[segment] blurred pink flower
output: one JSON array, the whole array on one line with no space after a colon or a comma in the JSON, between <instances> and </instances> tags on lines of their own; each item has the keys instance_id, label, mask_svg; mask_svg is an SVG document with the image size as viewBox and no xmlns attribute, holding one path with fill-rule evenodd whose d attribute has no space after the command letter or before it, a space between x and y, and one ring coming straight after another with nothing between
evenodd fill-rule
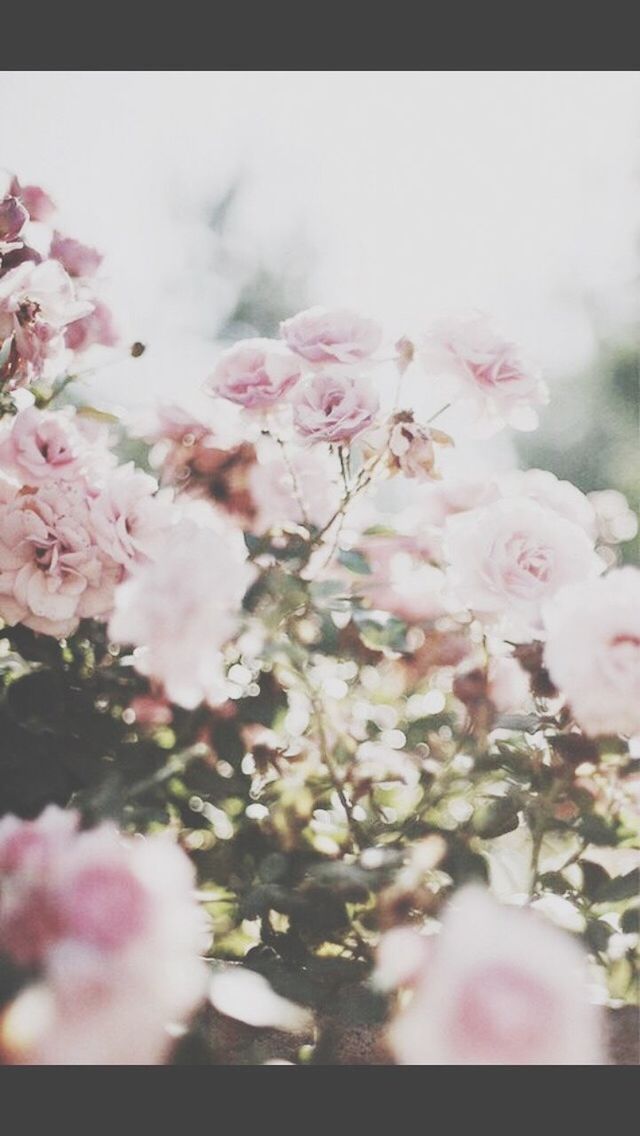
<instances>
[{"instance_id":1,"label":"blurred pink flower","mask_svg":"<svg viewBox=\"0 0 640 1136\"><path fill-rule=\"evenodd\" d=\"M65 345L72 351L79 352L87 350L94 345L112 347L116 345L119 338L112 313L108 306L102 301L93 297L91 299L92 309L89 313L76 320L65 329Z\"/></svg>"},{"instance_id":2,"label":"blurred pink flower","mask_svg":"<svg viewBox=\"0 0 640 1136\"><path fill-rule=\"evenodd\" d=\"M583 528L589 537L594 539L596 535L596 516L592 503L578 488L568 481L559 479L549 471L538 469L531 469L524 471L514 470L497 478L497 488L503 498L526 497L555 512Z\"/></svg>"},{"instance_id":3,"label":"blurred pink flower","mask_svg":"<svg viewBox=\"0 0 640 1136\"><path fill-rule=\"evenodd\" d=\"M29 1064L154 1064L164 1059L171 1045L167 1024L190 1016L205 991L205 972L199 958L204 928L195 898L193 872L186 856L165 835L140 839L123 838L111 823L78 833L78 816L50 806L35 822L9 817L0 822L0 949L16 960L36 968L36 980L8 1011L8 1022L3 1022L3 1040L14 1062ZM12 1020L23 1017L16 1032L15 1050L12 1054Z\"/></svg>"},{"instance_id":4,"label":"blurred pink flower","mask_svg":"<svg viewBox=\"0 0 640 1136\"><path fill-rule=\"evenodd\" d=\"M343 372L331 370L321 372L305 380L296 391L293 399L295 427L300 435L310 441L336 443L350 441L372 424L378 409L378 399L372 384L365 378L346 376Z\"/></svg>"},{"instance_id":5,"label":"blurred pink flower","mask_svg":"<svg viewBox=\"0 0 640 1136\"><path fill-rule=\"evenodd\" d=\"M28 185L22 186L14 176L12 183L11 192L19 198L27 210L32 221L45 223L49 222L57 210L52 198L38 185Z\"/></svg>"},{"instance_id":6,"label":"blurred pink flower","mask_svg":"<svg viewBox=\"0 0 640 1136\"><path fill-rule=\"evenodd\" d=\"M514 620L528 630L539 628L541 606L565 585L578 583L597 574L603 567L584 529L528 498L513 498L495 502L449 519L446 528L446 554L450 566L449 579L455 598L479 616L494 619L501 617Z\"/></svg>"},{"instance_id":7,"label":"blurred pink flower","mask_svg":"<svg viewBox=\"0 0 640 1136\"><path fill-rule=\"evenodd\" d=\"M220 522L214 527L185 518L164 532L154 552L154 559L138 566L116 592L114 612L109 625L109 634L115 641L136 646L135 665L139 671L161 683L170 701L192 709L205 699L214 704L226 700L222 648L238 626L242 598L252 577L241 535Z\"/></svg>"},{"instance_id":8,"label":"blurred pink flower","mask_svg":"<svg viewBox=\"0 0 640 1136\"><path fill-rule=\"evenodd\" d=\"M280 455L252 466L249 477L249 489L256 511L251 527L254 532L261 533L273 527L303 523L304 519L319 527L326 523L337 509L341 497L335 477L334 464L326 453L317 450L297 449L291 455L289 466Z\"/></svg>"},{"instance_id":9,"label":"blurred pink flower","mask_svg":"<svg viewBox=\"0 0 640 1136\"><path fill-rule=\"evenodd\" d=\"M344 309L328 309L318 306L303 311L281 323L280 332L288 347L294 352L312 364L349 364L358 363L374 354L380 344L382 335L379 325L374 321Z\"/></svg>"},{"instance_id":10,"label":"blurred pink flower","mask_svg":"<svg viewBox=\"0 0 640 1136\"><path fill-rule=\"evenodd\" d=\"M157 493L158 486L156 480L129 462L113 471L100 487L90 493L89 507L96 543L111 560L130 569L134 564L152 557L155 549L173 520L174 509L169 489Z\"/></svg>"},{"instance_id":11,"label":"blurred pink flower","mask_svg":"<svg viewBox=\"0 0 640 1136\"><path fill-rule=\"evenodd\" d=\"M77 481L90 473L104 470L116 461L108 449L108 437L106 429L97 433L90 430L72 408L55 411L42 410L32 406L21 411L11 420L3 422L0 428L0 467L26 485L35 486L45 481L64 480Z\"/></svg>"},{"instance_id":12,"label":"blurred pink flower","mask_svg":"<svg viewBox=\"0 0 640 1136\"><path fill-rule=\"evenodd\" d=\"M300 362L278 341L260 338L242 340L223 352L207 384L208 393L225 398L250 410L263 410L276 405L301 377Z\"/></svg>"},{"instance_id":13,"label":"blurred pink flower","mask_svg":"<svg viewBox=\"0 0 640 1136\"><path fill-rule=\"evenodd\" d=\"M568 699L576 721L589 735L618 734L632 735L640 732L640 569L628 566L613 571L601 578L561 592L544 610L544 620L547 636L544 658L553 682Z\"/></svg>"},{"instance_id":14,"label":"blurred pink flower","mask_svg":"<svg viewBox=\"0 0 640 1136\"><path fill-rule=\"evenodd\" d=\"M38 632L59 637L71 634L83 617L105 618L112 607L114 588L122 573L121 567L103 553L98 544L84 486L67 482L48 482L35 489L19 491L5 487L0 505L0 615L10 625L20 622Z\"/></svg>"},{"instance_id":15,"label":"blurred pink flower","mask_svg":"<svg viewBox=\"0 0 640 1136\"><path fill-rule=\"evenodd\" d=\"M53 235L49 253L50 257L60 262L71 278L81 278L94 276L102 263L104 257L97 250L69 237L65 237L56 231Z\"/></svg>"},{"instance_id":16,"label":"blurred pink flower","mask_svg":"<svg viewBox=\"0 0 640 1136\"><path fill-rule=\"evenodd\" d=\"M523 710L529 701L530 697L530 688L529 679L517 660L511 656L495 656L489 660L487 679L487 695L499 713L512 713Z\"/></svg>"},{"instance_id":17,"label":"blurred pink flower","mask_svg":"<svg viewBox=\"0 0 640 1136\"><path fill-rule=\"evenodd\" d=\"M418 1065L598 1065L604 1062L599 1011L590 1004L585 957L571 937L530 911L501 905L479 887L469 885L456 894L446 910L441 932L436 938L415 936L416 944L409 949L396 937L394 948L406 950L408 963L400 977L413 991L412 999L397 1014L388 1035L398 1063ZM419 967L418 943L422 951L422 963Z\"/></svg>"},{"instance_id":18,"label":"blurred pink flower","mask_svg":"<svg viewBox=\"0 0 640 1136\"><path fill-rule=\"evenodd\" d=\"M424 340L421 353L423 363L428 374L442 375L453 379L462 399L466 403L474 421L475 432L483 436L489 436L506 425L522 430L533 430L538 424L537 408L548 402L548 389L536 369L524 361L517 346L494 331L486 317L479 312L464 317L442 319L434 324Z\"/></svg>"}]
</instances>

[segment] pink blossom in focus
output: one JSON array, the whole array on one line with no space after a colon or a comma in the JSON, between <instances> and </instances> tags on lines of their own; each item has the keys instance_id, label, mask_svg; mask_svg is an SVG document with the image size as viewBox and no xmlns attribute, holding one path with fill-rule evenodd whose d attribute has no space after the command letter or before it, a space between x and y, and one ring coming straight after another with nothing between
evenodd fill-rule
<instances>
[{"instance_id":1,"label":"pink blossom in focus","mask_svg":"<svg viewBox=\"0 0 640 1136\"><path fill-rule=\"evenodd\" d=\"M576 584L596 575L602 568L602 564L584 530L571 521L527 498L509 498L450 518L447 523L445 539L451 589L458 601L482 617L492 619L503 617L532 631L539 627L541 606L567 584Z\"/></svg>"},{"instance_id":2,"label":"pink blossom in focus","mask_svg":"<svg viewBox=\"0 0 640 1136\"><path fill-rule=\"evenodd\" d=\"M242 340L223 352L207 385L208 392L227 399L249 410L262 410L275 406L300 379L301 369L299 361L278 341L260 338Z\"/></svg>"},{"instance_id":3,"label":"pink blossom in focus","mask_svg":"<svg viewBox=\"0 0 640 1136\"><path fill-rule=\"evenodd\" d=\"M318 306L301 312L280 324L280 332L288 347L294 352L312 364L353 364L369 358L379 347L382 336L381 329L376 322L344 309L331 310Z\"/></svg>"},{"instance_id":4,"label":"pink blossom in focus","mask_svg":"<svg viewBox=\"0 0 640 1136\"><path fill-rule=\"evenodd\" d=\"M224 701L226 694L221 648L237 628L243 595L252 577L251 568L245 563L246 551L240 534L221 523L215 528L185 518L165 531L155 551L155 559L138 566L116 592L114 613L109 623L109 634L115 641L136 646L135 666L139 671L162 684L169 700L192 709L205 699L214 704Z\"/></svg>"},{"instance_id":5,"label":"pink blossom in focus","mask_svg":"<svg viewBox=\"0 0 640 1136\"><path fill-rule=\"evenodd\" d=\"M347 376L338 371L323 371L304 381L296 391L293 399L295 427L301 436L312 442L322 442L337 443L350 441L371 425L378 410L378 398L372 385L367 379Z\"/></svg>"},{"instance_id":6,"label":"pink blossom in focus","mask_svg":"<svg viewBox=\"0 0 640 1136\"><path fill-rule=\"evenodd\" d=\"M544 658L553 682L567 698L576 721L589 735L614 734L634 735L640 732L640 569L627 566L613 571L602 578L563 590L544 610L544 622L547 635Z\"/></svg>"},{"instance_id":7,"label":"pink blossom in focus","mask_svg":"<svg viewBox=\"0 0 640 1136\"><path fill-rule=\"evenodd\" d=\"M451 378L473 419L475 432L481 436L489 436L506 425L522 430L533 430L538 424L537 408L548 402L548 390L537 370L524 360L517 346L494 331L486 317L478 312L466 317L443 319L434 324L424 341L421 354L427 374Z\"/></svg>"},{"instance_id":8,"label":"pink blossom in focus","mask_svg":"<svg viewBox=\"0 0 640 1136\"><path fill-rule=\"evenodd\" d=\"M35 631L59 637L72 634L82 617L103 618L109 614L113 600L114 588L122 573L121 566L105 555L98 544L85 490L82 485L63 482L45 482L39 488L20 491L4 489L0 506L0 615L10 625L20 622Z\"/></svg>"},{"instance_id":9,"label":"pink blossom in focus","mask_svg":"<svg viewBox=\"0 0 640 1136\"><path fill-rule=\"evenodd\" d=\"M498 904L488 893L475 886L466 886L450 901L438 939L416 937L416 947L409 951L410 965L404 978L413 992L410 1002L398 1011L388 1035L398 1063L417 1065L598 1065L604 1062L599 1010L590 1004L585 955L570 936L532 912ZM423 965L417 969L417 944L423 951Z\"/></svg>"}]
</instances>

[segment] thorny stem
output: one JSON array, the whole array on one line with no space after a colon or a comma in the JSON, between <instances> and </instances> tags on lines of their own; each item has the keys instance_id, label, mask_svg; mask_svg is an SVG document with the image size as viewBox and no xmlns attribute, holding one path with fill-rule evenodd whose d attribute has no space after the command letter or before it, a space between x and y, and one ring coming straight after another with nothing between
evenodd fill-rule
<instances>
[{"instance_id":1,"label":"thorny stem","mask_svg":"<svg viewBox=\"0 0 640 1136\"><path fill-rule=\"evenodd\" d=\"M429 425L435 421L439 417L448 409L451 407L452 403L450 402L443 406L430 417L427 421L427 425Z\"/></svg>"},{"instance_id":2,"label":"thorny stem","mask_svg":"<svg viewBox=\"0 0 640 1136\"><path fill-rule=\"evenodd\" d=\"M310 522L306 506L297 474L291 460L284 440L275 432L269 431L279 447L281 451L283 459L292 484L293 492L300 510L304 524L309 528Z\"/></svg>"}]
</instances>

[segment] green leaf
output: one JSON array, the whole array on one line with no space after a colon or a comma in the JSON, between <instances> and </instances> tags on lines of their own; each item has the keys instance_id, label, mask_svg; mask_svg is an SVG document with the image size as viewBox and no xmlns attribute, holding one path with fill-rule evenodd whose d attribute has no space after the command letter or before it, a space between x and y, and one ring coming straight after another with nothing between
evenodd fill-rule
<instances>
[{"instance_id":1,"label":"green leaf","mask_svg":"<svg viewBox=\"0 0 640 1136\"><path fill-rule=\"evenodd\" d=\"M339 563L351 572L362 575L370 575L372 570L365 557L359 552L355 550L349 550L347 551L341 551L338 556Z\"/></svg>"},{"instance_id":2,"label":"green leaf","mask_svg":"<svg viewBox=\"0 0 640 1136\"><path fill-rule=\"evenodd\" d=\"M484 839L492 839L514 830L518 827L519 820L517 804L509 797L494 797L486 800L475 808L471 822L473 832Z\"/></svg>"}]
</instances>

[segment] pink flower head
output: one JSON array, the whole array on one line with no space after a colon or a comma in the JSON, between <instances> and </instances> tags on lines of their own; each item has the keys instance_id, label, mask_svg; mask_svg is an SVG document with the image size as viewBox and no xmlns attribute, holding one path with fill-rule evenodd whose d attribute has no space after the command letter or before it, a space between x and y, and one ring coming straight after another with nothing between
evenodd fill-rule
<instances>
[{"instance_id":1,"label":"pink flower head","mask_svg":"<svg viewBox=\"0 0 640 1136\"><path fill-rule=\"evenodd\" d=\"M23 228L29 217L28 212L20 201L14 196L8 195L0 200L0 255L22 246L22 241L18 239Z\"/></svg>"},{"instance_id":2,"label":"pink flower head","mask_svg":"<svg viewBox=\"0 0 640 1136\"><path fill-rule=\"evenodd\" d=\"M602 569L602 564L584 530L569 520L527 498L510 498L449 518L446 528L447 553L450 566L450 583L458 600L481 617L493 620L503 617L532 630L540 626L541 606L566 585L577 583L594 576Z\"/></svg>"},{"instance_id":3,"label":"pink flower head","mask_svg":"<svg viewBox=\"0 0 640 1136\"><path fill-rule=\"evenodd\" d=\"M433 548L428 540L393 533L365 535L359 542L358 549L364 555L371 570L370 574L357 577L357 590L365 597L371 607L388 613L411 624L432 621L443 615L446 610L444 599L445 578L442 572L430 562L433 557Z\"/></svg>"},{"instance_id":4,"label":"pink flower head","mask_svg":"<svg viewBox=\"0 0 640 1136\"><path fill-rule=\"evenodd\" d=\"M5 491L0 506L0 615L10 625L21 622L35 631L58 637L70 635L83 617L104 618L111 610L114 587L123 570L104 554L98 544L84 486L61 481L44 483L36 489Z\"/></svg>"},{"instance_id":5,"label":"pink flower head","mask_svg":"<svg viewBox=\"0 0 640 1136\"><path fill-rule=\"evenodd\" d=\"M107 467L113 459L107 448L107 431L95 437L83 427L82 421L70 407L59 411L47 411L28 406L0 429L0 467L28 486L36 486L46 481L67 480L77 481L90 473Z\"/></svg>"},{"instance_id":6,"label":"pink flower head","mask_svg":"<svg viewBox=\"0 0 640 1136\"><path fill-rule=\"evenodd\" d=\"M338 507L340 495L336 482L334 464L327 453L318 450L296 449L288 463L279 455L253 466L249 475L249 490L256 512L251 528L256 532L264 532L270 528L302 523L306 520L321 528L330 518Z\"/></svg>"},{"instance_id":7,"label":"pink flower head","mask_svg":"<svg viewBox=\"0 0 640 1136\"><path fill-rule=\"evenodd\" d=\"M374 354L381 342L381 329L376 322L344 309L331 310L318 306L301 312L280 324L280 332L288 347L299 356L313 364L357 364Z\"/></svg>"},{"instance_id":8,"label":"pink flower head","mask_svg":"<svg viewBox=\"0 0 640 1136\"><path fill-rule=\"evenodd\" d=\"M456 894L446 911L441 932L436 940L416 937L422 948L422 964L419 969L414 948L409 953L408 982L414 993L409 1003L398 1013L390 1029L390 1041L397 1060L403 1064L426 1065L595 1065L604 1063L599 1011L590 1004L585 957L570 937L532 912L499 904L486 892L472 884Z\"/></svg>"},{"instance_id":9,"label":"pink flower head","mask_svg":"<svg viewBox=\"0 0 640 1136\"><path fill-rule=\"evenodd\" d=\"M170 701L192 709L205 699L214 704L224 700L226 695L221 648L237 629L242 599L252 575L245 561L246 551L240 534L217 521L217 527L197 523L186 517L163 533L152 560L138 566L128 579L117 589L114 612L109 625L109 633L117 642L133 644L137 649L135 660L137 670L161 683Z\"/></svg>"},{"instance_id":10,"label":"pink flower head","mask_svg":"<svg viewBox=\"0 0 640 1136\"><path fill-rule=\"evenodd\" d=\"M64 329L71 323L91 311L92 304L77 299L72 281L57 261L48 260L41 263L26 261L8 272L0 280L0 343L4 348L7 340L12 339L8 376L16 386L27 382L56 370L64 353Z\"/></svg>"},{"instance_id":11,"label":"pink flower head","mask_svg":"<svg viewBox=\"0 0 640 1136\"><path fill-rule=\"evenodd\" d=\"M488 437L506 425L522 430L533 430L538 424L537 409L548 401L548 390L536 369L524 361L517 346L494 331L486 317L478 312L465 318L441 320L434 325L423 343L422 358L428 373L442 374L454 379L462 399L473 415L476 433Z\"/></svg>"},{"instance_id":12,"label":"pink flower head","mask_svg":"<svg viewBox=\"0 0 640 1136\"><path fill-rule=\"evenodd\" d=\"M95 539L107 557L129 569L135 564L152 556L156 545L173 520L173 508L166 489L157 495L158 486L155 478L138 469L131 462L117 468L106 480L104 484L90 495L89 506Z\"/></svg>"},{"instance_id":13,"label":"pink flower head","mask_svg":"<svg viewBox=\"0 0 640 1136\"><path fill-rule=\"evenodd\" d=\"M102 263L104 257L95 249L85 245L75 239L63 236L56 231L53 235L49 253L50 257L60 262L71 278L84 278L94 276Z\"/></svg>"},{"instance_id":14,"label":"pink flower head","mask_svg":"<svg viewBox=\"0 0 640 1136\"><path fill-rule=\"evenodd\" d=\"M531 469L524 471L513 471L500 477L497 482L497 487L501 496L508 498L513 497L526 497L550 509L583 528L589 537L595 538L597 526L594 507L587 497L569 481L561 480L548 471L539 469Z\"/></svg>"},{"instance_id":15,"label":"pink flower head","mask_svg":"<svg viewBox=\"0 0 640 1136\"><path fill-rule=\"evenodd\" d=\"M56 206L50 196L40 187L36 185L28 185L22 186L14 176L11 187L11 192L20 199L28 212L30 219L37 222L48 223L56 212Z\"/></svg>"},{"instance_id":16,"label":"pink flower head","mask_svg":"<svg viewBox=\"0 0 640 1136\"><path fill-rule=\"evenodd\" d=\"M221 396L247 409L262 410L275 406L298 381L301 375L300 362L278 341L261 338L242 340L223 352L207 385L210 394Z\"/></svg>"},{"instance_id":17,"label":"pink flower head","mask_svg":"<svg viewBox=\"0 0 640 1136\"><path fill-rule=\"evenodd\" d=\"M613 571L601 578L561 592L544 610L544 620L547 636L544 659L553 682L567 697L576 721L589 735L616 734L634 735L640 733L640 570L628 566Z\"/></svg>"},{"instance_id":18,"label":"pink flower head","mask_svg":"<svg viewBox=\"0 0 640 1136\"><path fill-rule=\"evenodd\" d=\"M78 815L50 807L33 823L10 817L0 823L0 950L19 963L38 966L39 982L25 990L27 1011L31 995L39 995L42 1009L33 1022L25 1048L11 1054L11 1008L5 1029L12 1059L33 1064L151 1064L163 1060L170 1046L167 1023L190 1015L203 994L204 971L199 958L203 927L194 895L193 872L185 854L163 835L140 840L123 837L110 823L78 833Z\"/></svg>"},{"instance_id":19,"label":"pink flower head","mask_svg":"<svg viewBox=\"0 0 640 1136\"><path fill-rule=\"evenodd\" d=\"M378 410L378 399L372 384L365 378L347 376L342 371L321 371L303 382L296 391L293 399L295 427L300 435L311 442L337 443L350 441L371 425Z\"/></svg>"},{"instance_id":20,"label":"pink flower head","mask_svg":"<svg viewBox=\"0 0 640 1136\"><path fill-rule=\"evenodd\" d=\"M65 330L65 346L75 352L82 352L95 345L110 347L116 346L119 338L111 310L104 302L98 299L92 298L93 309L87 314L69 324Z\"/></svg>"}]
</instances>

